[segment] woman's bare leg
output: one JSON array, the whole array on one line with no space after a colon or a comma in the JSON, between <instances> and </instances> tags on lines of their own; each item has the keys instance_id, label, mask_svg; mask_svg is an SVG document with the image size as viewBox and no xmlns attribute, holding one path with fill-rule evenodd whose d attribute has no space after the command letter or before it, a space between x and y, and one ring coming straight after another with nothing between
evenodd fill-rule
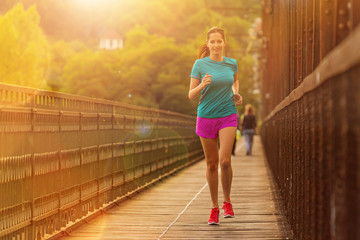
<instances>
[{"instance_id":1,"label":"woman's bare leg","mask_svg":"<svg viewBox=\"0 0 360 240\"><path fill-rule=\"evenodd\" d=\"M200 137L204 152L207 166L206 175L206 176L210 191L212 203L212 208L219 208L218 199L218 166L219 162L218 151L218 139L216 139L204 138Z\"/></svg>"},{"instance_id":2,"label":"woman's bare leg","mask_svg":"<svg viewBox=\"0 0 360 240\"><path fill-rule=\"evenodd\" d=\"M231 154L234 141L236 133L236 127L226 127L228 128L224 128L219 131L220 147L220 156L219 156L221 171L221 179L223 192L224 202L225 202L230 198L232 179L233 174L232 170L231 161Z\"/></svg>"}]
</instances>

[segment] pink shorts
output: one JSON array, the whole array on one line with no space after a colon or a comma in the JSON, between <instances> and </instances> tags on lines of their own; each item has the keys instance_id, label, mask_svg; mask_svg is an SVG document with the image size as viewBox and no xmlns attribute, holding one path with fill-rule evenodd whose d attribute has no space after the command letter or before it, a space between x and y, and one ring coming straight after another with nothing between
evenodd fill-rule
<instances>
[{"instance_id":1,"label":"pink shorts","mask_svg":"<svg viewBox=\"0 0 360 240\"><path fill-rule=\"evenodd\" d=\"M237 127L238 125L238 119L237 114L232 114L230 115L225 117L219 118L205 118L197 117L196 132L197 135L204 138L211 138L215 139L218 138L218 134L221 129L228 127Z\"/></svg>"}]
</instances>

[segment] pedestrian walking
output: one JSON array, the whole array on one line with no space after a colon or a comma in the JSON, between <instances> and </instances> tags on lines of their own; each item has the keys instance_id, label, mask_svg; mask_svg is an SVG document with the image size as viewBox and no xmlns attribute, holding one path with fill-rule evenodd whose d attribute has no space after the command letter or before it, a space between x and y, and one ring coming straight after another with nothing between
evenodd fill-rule
<instances>
[{"instance_id":1,"label":"pedestrian walking","mask_svg":"<svg viewBox=\"0 0 360 240\"><path fill-rule=\"evenodd\" d=\"M200 47L198 59L195 62L192 69L189 93L189 99L194 100L200 96L197 111L197 115L196 132L201 141L207 165L206 176L210 191L212 206L208 224L219 224L218 182L218 167L220 162L221 172L221 181L223 192L223 201L224 217L234 217L230 195L233 174L231 164L231 154L238 123L236 105L242 105L242 98L238 92L239 86L237 75L238 68L236 60L222 55L226 44L226 40L224 30L213 26L207 33L206 43ZM220 146L218 149L218 140Z\"/></svg>"},{"instance_id":2,"label":"pedestrian walking","mask_svg":"<svg viewBox=\"0 0 360 240\"><path fill-rule=\"evenodd\" d=\"M256 119L253 108L251 104L247 104L245 107L245 111L244 116L241 123L242 134L244 135L245 139L245 143L246 155L252 155L253 139L254 134L257 134L257 128Z\"/></svg>"}]
</instances>

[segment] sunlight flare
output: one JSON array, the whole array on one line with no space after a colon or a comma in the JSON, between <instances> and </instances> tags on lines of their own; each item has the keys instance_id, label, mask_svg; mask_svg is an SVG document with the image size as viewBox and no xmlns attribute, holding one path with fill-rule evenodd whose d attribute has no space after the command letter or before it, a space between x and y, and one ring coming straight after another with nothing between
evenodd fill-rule
<instances>
[{"instance_id":1,"label":"sunlight flare","mask_svg":"<svg viewBox=\"0 0 360 240\"><path fill-rule=\"evenodd\" d=\"M111 1L113 0L76 0L77 3L82 6L86 6L91 7L107 4Z\"/></svg>"}]
</instances>

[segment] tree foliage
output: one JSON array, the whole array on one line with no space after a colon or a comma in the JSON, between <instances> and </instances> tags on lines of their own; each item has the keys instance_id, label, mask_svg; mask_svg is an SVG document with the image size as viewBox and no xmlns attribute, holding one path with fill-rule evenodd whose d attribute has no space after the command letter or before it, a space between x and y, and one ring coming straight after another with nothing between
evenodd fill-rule
<instances>
[{"instance_id":1,"label":"tree foliage","mask_svg":"<svg viewBox=\"0 0 360 240\"><path fill-rule=\"evenodd\" d=\"M13 84L30 86L33 87L45 87L45 75L48 68L48 45L47 40L41 29L38 25L39 21L39 16L34 6L26 10L20 3L11 10L7 12L4 16L0 16L0 50L1 54L0 63L0 81Z\"/></svg>"},{"instance_id":2,"label":"tree foliage","mask_svg":"<svg viewBox=\"0 0 360 240\"><path fill-rule=\"evenodd\" d=\"M95 5L86 4L85 0L3 0L0 10L0 46L0 51L4 57L0 59L0 81L43 88L45 79L49 89L107 99L190 114L196 114L196 102L188 101L189 75L197 54L198 47L205 42L207 29L212 26L224 27L227 34L226 55L238 60L239 68L240 93L244 96L244 101L254 103L258 100L252 93L252 82L253 68L252 57L245 52L248 44L248 32L252 22L259 14L260 0L206 0L202 1L184 0L104 0ZM123 49L112 51L98 50L99 33L108 28L117 30L125 39L125 45Z\"/></svg>"}]
</instances>

